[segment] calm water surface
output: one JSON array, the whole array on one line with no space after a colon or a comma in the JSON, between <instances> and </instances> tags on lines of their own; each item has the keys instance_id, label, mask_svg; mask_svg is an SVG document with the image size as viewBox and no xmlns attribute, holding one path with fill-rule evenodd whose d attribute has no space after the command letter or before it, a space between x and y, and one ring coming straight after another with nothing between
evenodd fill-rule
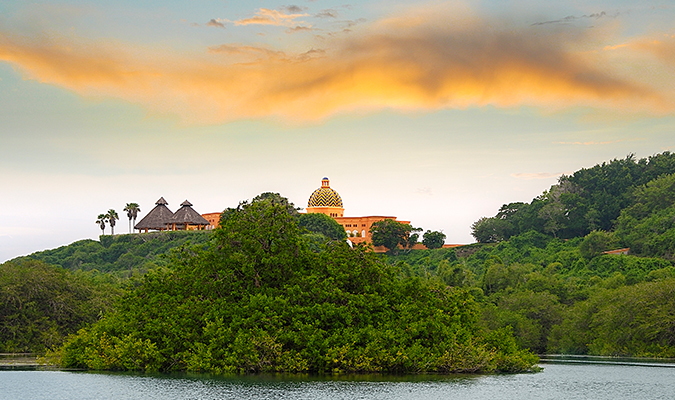
<instances>
[{"instance_id":1,"label":"calm water surface","mask_svg":"<svg viewBox=\"0 0 675 400\"><path fill-rule=\"evenodd\" d=\"M303 378L267 376L228 378L199 375L145 375L54 371L0 371L0 399L15 400L29 399L34 400L99 400L156 399L160 400L243 399L282 399L286 400L315 399L338 400L345 399L457 399L468 400L533 399L542 400L553 399L634 400L675 399L675 368L622 365L562 364L542 364L544 372L532 374L472 376L423 376L401 377Z\"/></svg>"}]
</instances>

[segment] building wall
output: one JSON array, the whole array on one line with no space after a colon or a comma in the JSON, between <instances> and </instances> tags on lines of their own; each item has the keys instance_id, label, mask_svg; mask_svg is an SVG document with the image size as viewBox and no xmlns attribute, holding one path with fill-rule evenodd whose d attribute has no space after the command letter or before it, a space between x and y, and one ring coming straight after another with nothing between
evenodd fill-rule
<instances>
[{"instance_id":1,"label":"building wall","mask_svg":"<svg viewBox=\"0 0 675 400\"><path fill-rule=\"evenodd\" d=\"M332 207L307 207L306 209L307 213L319 213L327 215L333 218L338 218L343 217L344 212L344 208Z\"/></svg>"},{"instance_id":2,"label":"building wall","mask_svg":"<svg viewBox=\"0 0 675 400\"><path fill-rule=\"evenodd\" d=\"M205 229L210 230L217 228L219 225L220 217L221 213L217 212L213 213L201 214L203 218L205 218L208 222L209 220L209 225L206 226Z\"/></svg>"},{"instance_id":3,"label":"building wall","mask_svg":"<svg viewBox=\"0 0 675 400\"><path fill-rule=\"evenodd\" d=\"M363 217L340 217L334 218L346 231L350 240L354 243L372 242L370 231L370 229L374 223L382 220L389 219L396 221L396 217L390 216L365 216ZM397 221L405 224L409 224L409 221Z\"/></svg>"}]
</instances>

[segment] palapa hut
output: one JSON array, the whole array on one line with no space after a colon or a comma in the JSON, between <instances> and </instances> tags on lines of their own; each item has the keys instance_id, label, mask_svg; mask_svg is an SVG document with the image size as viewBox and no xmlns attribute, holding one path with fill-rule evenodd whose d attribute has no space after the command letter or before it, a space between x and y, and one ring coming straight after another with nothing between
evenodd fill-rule
<instances>
[{"instance_id":1,"label":"palapa hut","mask_svg":"<svg viewBox=\"0 0 675 400\"><path fill-rule=\"evenodd\" d=\"M169 224L173 216L173 212L169 210L167 206L168 202L162 197L155 203L157 205L143 218L136 224L134 228L140 231L144 230L146 233L150 230L157 230L161 231L165 230L169 230Z\"/></svg>"},{"instance_id":2,"label":"palapa hut","mask_svg":"<svg viewBox=\"0 0 675 400\"><path fill-rule=\"evenodd\" d=\"M191 204L187 199L181 204L181 208L174 213L170 221L171 230L193 230L198 229L200 230L209 225L209 221L207 220L193 209Z\"/></svg>"}]
</instances>

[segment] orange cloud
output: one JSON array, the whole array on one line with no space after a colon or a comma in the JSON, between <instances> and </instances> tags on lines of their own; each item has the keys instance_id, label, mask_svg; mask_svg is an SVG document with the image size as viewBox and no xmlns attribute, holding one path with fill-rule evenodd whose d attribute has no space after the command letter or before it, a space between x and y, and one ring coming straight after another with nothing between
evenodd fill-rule
<instances>
[{"instance_id":1,"label":"orange cloud","mask_svg":"<svg viewBox=\"0 0 675 400\"><path fill-rule=\"evenodd\" d=\"M177 114L187 123L207 124L252 118L276 118L293 123L318 120L340 113L361 113L387 109L404 111L461 108L490 105L501 107L531 106L554 109L577 105L623 110L631 112L668 113L673 111L672 93L660 93L645 83L615 76L605 68L596 67L594 56L574 49L589 33L562 34L558 31L549 33L543 28L500 29L494 21L486 22L475 16L455 24L444 23L443 14L434 19L402 17L375 24L368 30L331 43L327 48L294 55L260 47L228 44L210 47L207 53L198 56L104 42L58 38L40 41L0 33L0 59L12 63L29 78L66 88L85 96L119 98L142 105L155 112Z\"/></svg>"},{"instance_id":2,"label":"orange cloud","mask_svg":"<svg viewBox=\"0 0 675 400\"><path fill-rule=\"evenodd\" d=\"M267 8L261 8L254 17L244 19L235 21L235 25L263 25L286 26L292 26L296 24L295 19L310 15L302 13L289 14L275 10L265 9Z\"/></svg>"}]
</instances>

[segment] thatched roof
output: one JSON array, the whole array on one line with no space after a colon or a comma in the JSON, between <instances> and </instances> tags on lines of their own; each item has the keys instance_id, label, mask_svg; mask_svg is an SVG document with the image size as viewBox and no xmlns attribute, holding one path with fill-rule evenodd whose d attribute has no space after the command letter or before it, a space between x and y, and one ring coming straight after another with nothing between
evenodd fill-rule
<instances>
[{"instance_id":1,"label":"thatched roof","mask_svg":"<svg viewBox=\"0 0 675 400\"><path fill-rule=\"evenodd\" d=\"M192 208L192 204L187 200L181 204L181 208L174 213L171 219L171 224L175 223L177 225L183 225L187 224L192 225L209 225L208 221Z\"/></svg>"},{"instance_id":2,"label":"thatched roof","mask_svg":"<svg viewBox=\"0 0 675 400\"><path fill-rule=\"evenodd\" d=\"M165 206L169 203L162 197L155 203L157 205L143 218L133 227L136 229L147 229L158 230L167 229L167 224L172 221L173 213Z\"/></svg>"}]
</instances>

